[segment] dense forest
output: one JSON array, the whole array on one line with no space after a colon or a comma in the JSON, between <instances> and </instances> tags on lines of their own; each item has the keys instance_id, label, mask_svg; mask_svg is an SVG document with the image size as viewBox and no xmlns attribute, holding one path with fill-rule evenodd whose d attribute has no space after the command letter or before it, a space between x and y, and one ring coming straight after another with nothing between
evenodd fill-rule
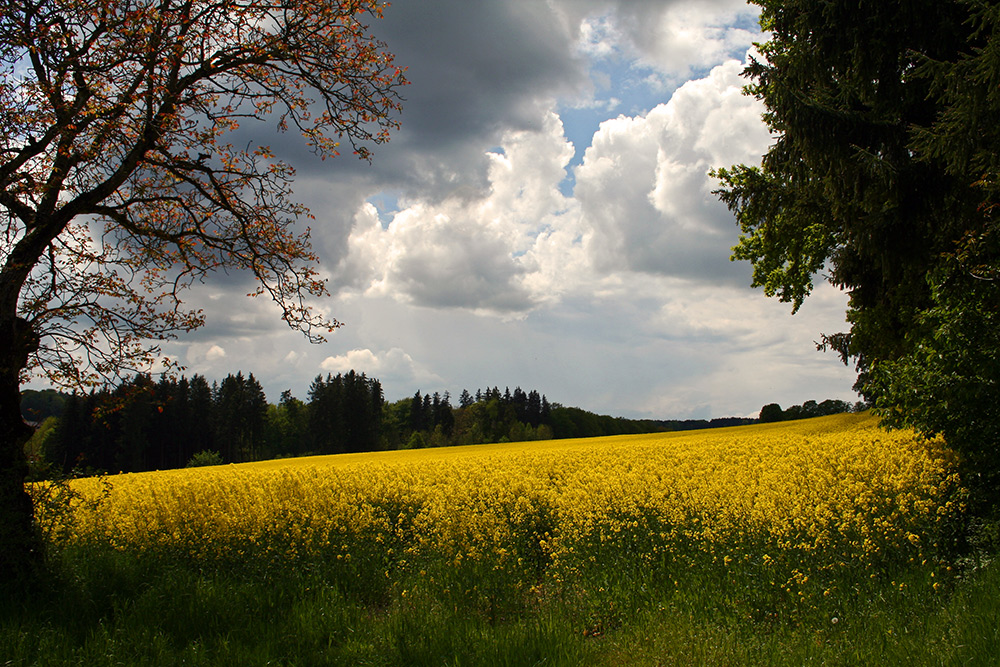
<instances>
[{"instance_id":1,"label":"dense forest","mask_svg":"<svg viewBox=\"0 0 1000 667\"><path fill-rule=\"evenodd\" d=\"M759 420L733 417L708 420L639 420L601 415L551 402L536 390L488 388L462 392L455 405L449 392L420 393L387 404L379 380L351 371L345 374L318 376L311 382L305 402L284 391L276 404L269 403L255 375L240 372L210 384L203 376L155 379L140 374L116 387L66 395L52 390L23 392L22 413L37 429L27 448L35 476L141 471L182 467L193 464L240 462L308 455L658 432L748 424ZM811 401L783 410L774 403L763 407L759 421L777 421L844 412L855 407L843 401Z\"/></svg>"}]
</instances>

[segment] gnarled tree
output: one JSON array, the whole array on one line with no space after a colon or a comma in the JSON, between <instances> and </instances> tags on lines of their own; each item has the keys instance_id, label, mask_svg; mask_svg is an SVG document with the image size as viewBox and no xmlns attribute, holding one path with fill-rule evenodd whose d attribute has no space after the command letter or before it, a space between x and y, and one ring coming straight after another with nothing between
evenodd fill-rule
<instances>
[{"instance_id":1,"label":"gnarled tree","mask_svg":"<svg viewBox=\"0 0 1000 667\"><path fill-rule=\"evenodd\" d=\"M181 291L216 269L246 271L258 279L255 294L269 296L280 306L283 319L315 341L340 324L311 312L307 300L325 293L305 231L296 231L296 221L309 213L290 196L293 171L264 146L230 144L233 131L247 119L272 119L282 131L297 133L319 157L336 156L342 145L363 158L395 128L403 74L365 22L382 14L378 0L1 0L0 5L0 413L0 581L21 578L33 563L32 506L24 490L25 463L22 446L30 431L19 414L19 385L39 373L62 385L78 386L161 361L156 342L201 325L203 314L183 308Z\"/></svg>"}]
</instances>

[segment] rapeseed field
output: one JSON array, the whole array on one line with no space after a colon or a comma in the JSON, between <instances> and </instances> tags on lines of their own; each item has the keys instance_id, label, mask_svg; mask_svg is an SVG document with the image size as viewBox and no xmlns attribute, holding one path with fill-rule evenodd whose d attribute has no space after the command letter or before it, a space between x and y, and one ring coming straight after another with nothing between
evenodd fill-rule
<instances>
[{"instance_id":1,"label":"rapeseed field","mask_svg":"<svg viewBox=\"0 0 1000 667\"><path fill-rule=\"evenodd\" d=\"M124 553L157 555L197 566L294 567L319 569L340 588L363 600L383 603L419 596L466 607L491 618L554 600L578 604L583 632L604 632L630 613L624 600L655 593L635 603L696 593L747 618L796 617L818 610L833 615L839 603L875 581L904 596L913 587L936 590L949 584L949 542L961 517L963 493L955 469L955 456L941 441L919 439L910 431L880 431L873 416L848 414L812 420L704 431L320 457L76 480L72 510L45 526L56 546L101 545Z\"/></svg>"}]
</instances>

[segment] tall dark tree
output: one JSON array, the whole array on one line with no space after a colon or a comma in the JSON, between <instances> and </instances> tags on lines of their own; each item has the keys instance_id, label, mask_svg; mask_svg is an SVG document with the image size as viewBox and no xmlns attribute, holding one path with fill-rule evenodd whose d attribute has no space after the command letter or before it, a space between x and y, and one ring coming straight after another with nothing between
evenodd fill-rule
<instances>
[{"instance_id":1,"label":"tall dark tree","mask_svg":"<svg viewBox=\"0 0 1000 667\"><path fill-rule=\"evenodd\" d=\"M119 439L117 434L120 427L120 412L115 409L119 404L110 391L106 390L99 391L91 390L86 396L82 406L83 413L90 422L89 428L84 431L84 437L80 442L80 452L76 459L78 468L84 472L100 471L107 472L114 471L119 459L117 449Z\"/></svg>"},{"instance_id":2,"label":"tall dark tree","mask_svg":"<svg viewBox=\"0 0 1000 667\"><path fill-rule=\"evenodd\" d=\"M339 373L335 376L328 375L326 379L326 387L323 404L319 407L329 412L331 418L332 428L330 432L323 434L317 434L316 438L326 444L319 449L323 454L340 453L347 451L346 446L348 427L348 416L346 410L346 385L343 375Z\"/></svg>"},{"instance_id":3,"label":"tall dark tree","mask_svg":"<svg viewBox=\"0 0 1000 667\"><path fill-rule=\"evenodd\" d=\"M459 400L459 407L464 408L468 407L474 403L474 399L473 398L467 389L463 389L460 395Z\"/></svg>"},{"instance_id":4,"label":"tall dark tree","mask_svg":"<svg viewBox=\"0 0 1000 667\"><path fill-rule=\"evenodd\" d=\"M766 104L765 120L776 138L759 168L743 166L717 170L724 186L719 195L736 214L743 234L733 256L753 263L753 284L798 308L813 287L813 277L823 268L831 282L849 292L849 332L826 335L825 342L848 359L855 358L861 375L860 390L874 360L897 357L904 350L903 333L913 326L916 311L929 303L926 272L962 235L962 219L974 204L958 183L937 165L917 158L912 149L912 128L931 126L941 109L931 94L931 82L911 74L927 58L953 58L966 42L965 14L957 2L931 0L902 3L790 0L759 0L762 27L771 32L771 40L760 46L764 60L752 60L745 73L753 80L747 89Z\"/></svg>"},{"instance_id":5,"label":"tall dark tree","mask_svg":"<svg viewBox=\"0 0 1000 667\"><path fill-rule=\"evenodd\" d=\"M424 400L419 390L417 390L412 398L410 408L410 427L412 431L421 431L427 429L428 426L423 407L424 405Z\"/></svg>"},{"instance_id":6,"label":"tall dark tree","mask_svg":"<svg viewBox=\"0 0 1000 667\"><path fill-rule=\"evenodd\" d=\"M322 376L318 375L311 384L308 391L308 433L309 449L319 453L327 453L333 450L334 446L332 439L338 427L338 415L333 407L335 401L332 395L332 389Z\"/></svg>"},{"instance_id":7,"label":"tall dark tree","mask_svg":"<svg viewBox=\"0 0 1000 667\"><path fill-rule=\"evenodd\" d=\"M263 443L264 424L267 408L267 402L261 386L252 373L246 378L239 371L235 376L231 374L226 377L219 386L214 401L214 410L216 417L216 436L224 460L228 462L252 461L257 459L259 446Z\"/></svg>"},{"instance_id":8,"label":"tall dark tree","mask_svg":"<svg viewBox=\"0 0 1000 667\"><path fill-rule=\"evenodd\" d=\"M88 437L92 418L86 411L87 402L86 397L78 392L73 392L67 399L55 434L53 446L49 453L50 461L55 467L65 473L69 473L74 467L80 464L84 447L80 441Z\"/></svg>"},{"instance_id":9,"label":"tall dark tree","mask_svg":"<svg viewBox=\"0 0 1000 667\"><path fill-rule=\"evenodd\" d=\"M186 452L184 458L185 465L193 454L203 451L217 451L213 427L214 419L212 397L212 390L204 376L196 374L189 381L189 415L190 425Z\"/></svg>"},{"instance_id":10,"label":"tall dark tree","mask_svg":"<svg viewBox=\"0 0 1000 667\"><path fill-rule=\"evenodd\" d=\"M325 381L321 377L317 377L310 389L310 400L308 405L310 438L320 453L327 454L375 450L379 448L384 398L380 382L351 370L346 375L328 376ZM423 416L423 403L415 396L412 403L420 405L419 416Z\"/></svg>"},{"instance_id":11,"label":"tall dark tree","mask_svg":"<svg viewBox=\"0 0 1000 667\"><path fill-rule=\"evenodd\" d=\"M307 409L304 403L292 395L290 390L284 390L281 395L277 408L279 412L281 429L278 435L278 441L273 444L275 453L296 456L304 453L306 445L308 428L307 415Z\"/></svg>"},{"instance_id":12,"label":"tall dark tree","mask_svg":"<svg viewBox=\"0 0 1000 667\"><path fill-rule=\"evenodd\" d=\"M434 392L431 399L430 406L430 413L431 417L429 422L432 427L437 426L440 422L442 410L442 401L440 392Z\"/></svg>"},{"instance_id":13,"label":"tall dark tree","mask_svg":"<svg viewBox=\"0 0 1000 667\"><path fill-rule=\"evenodd\" d=\"M440 426L443 433L446 437L450 437L453 432L455 421L453 406L451 404L451 400L450 393L446 391L441 398L438 409L438 412L435 418L435 427Z\"/></svg>"},{"instance_id":14,"label":"tall dark tree","mask_svg":"<svg viewBox=\"0 0 1000 667\"><path fill-rule=\"evenodd\" d=\"M159 451L159 460L157 467L161 469L179 468L185 466L190 458L188 450L193 434L191 430L192 416L190 397L190 382L183 376L179 381L163 377L157 387L157 395L158 409L156 418L157 426L157 435L156 439Z\"/></svg>"},{"instance_id":15,"label":"tall dark tree","mask_svg":"<svg viewBox=\"0 0 1000 667\"><path fill-rule=\"evenodd\" d=\"M117 433L115 470L129 472L146 470L149 466L151 443L150 435L153 431L152 419L155 408L155 385L148 375L139 374L135 376L131 382L122 385L115 391L116 397L112 407L117 411Z\"/></svg>"},{"instance_id":16,"label":"tall dark tree","mask_svg":"<svg viewBox=\"0 0 1000 667\"><path fill-rule=\"evenodd\" d=\"M813 278L821 269L831 282L849 293L848 331L824 335L823 345L856 362L859 390L883 412L887 423L915 425L926 432L942 432L980 468L1000 469L995 395L1000 377L997 328L1000 303L1000 249L996 220L1000 137L995 120L1000 109L1000 7L986 0L845 1L751 0L762 7L761 24L772 36L745 72L753 80L747 89L765 103L765 119L775 139L759 167L740 166L716 171L723 184L719 194L736 214L743 233L733 257L753 262L753 283L797 308L811 291ZM987 483L996 495L996 480Z\"/></svg>"},{"instance_id":17,"label":"tall dark tree","mask_svg":"<svg viewBox=\"0 0 1000 667\"><path fill-rule=\"evenodd\" d=\"M425 394L423 398L422 408L421 406L422 415L421 420L424 425L424 429L432 429L434 425L433 399L431 394Z\"/></svg>"},{"instance_id":18,"label":"tall dark tree","mask_svg":"<svg viewBox=\"0 0 1000 667\"><path fill-rule=\"evenodd\" d=\"M343 378L344 385L342 413L342 451L353 452L376 450L378 446L383 398L380 383L376 380L371 380L363 373L359 375L351 369Z\"/></svg>"},{"instance_id":19,"label":"tall dark tree","mask_svg":"<svg viewBox=\"0 0 1000 667\"><path fill-rule=\"evenodd\" d=\"M1000 407L996 398L1000 391L1000 125L996 120L1000 115L1000 4L976 0L966 4L971 13L969 45L957 58L926 60L917 73L930 81L942 109L932 126L914 128L914 150L922 159L942 165L947 174L968 187L978 205L974 213L965 217L963 234L952 251L943 254L937 266L927 275L932 305L918 313L915 327L907 333L907 354L879 365L873 375L878 396L875 404L885 423L896 426L913 426L926 433L942 433L965 454L974 492L973 503L977 510L1000 509Z\"/></svg>"},{"instance_id":20,"label":"tall dark tree","mask_svg":"<svg viewBox=\"0 0 1000 667\"><path fill-rule=\"evenodd\" d=\"M541 423L542 417L542 405L540 393L536 390L532 390L528 393L525 411L525 421L535 427Z\"/></svg>"}]
</instances>

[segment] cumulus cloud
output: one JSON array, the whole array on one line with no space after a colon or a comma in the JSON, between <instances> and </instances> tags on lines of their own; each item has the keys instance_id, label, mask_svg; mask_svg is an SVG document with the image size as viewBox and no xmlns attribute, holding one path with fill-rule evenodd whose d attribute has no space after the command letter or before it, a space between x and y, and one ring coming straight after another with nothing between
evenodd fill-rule
<instances>
[{"instance_id":1,"label":"cumulus cloud","mask_svg":"<svg viewBox=\"0 0 1000 667\"><path fill-rule=\"evenodd\" d=\"M352 370L359 370L363 372L375 372L380 364L378 359L374 353L368 349L352 350L342 355L326 357L320 365L323 370L336 373L345 372Z\"/></svg>"},{"instance_id":2,"label":"cumulus cloud","mask_svg":"<svg viewBox=\"0 0 1000 667\"><path fill-rule=\"evenodd\" d=\"M666 103L658 106L645 115L604 121L576 171L575 197L580 202L583 219L595 234L591 247L596 265L606 272L631 270L713 282L743 280L746 273L729 265L730 248L737 238L732 216L710 191L717 186L707 175L712 167L759 160L770 140L760 119L761 107L756 100L740 94L742 63L733 60L713 68L707 77L683 84Z\"/></svg>"},{"instance_id":3,"label":"cumulus cloud","mask_svg":"<svg viewBox=\"0 0 1000 667\"><path fill-rule=\"evenodd\" d=\"M353 256L344 266L355 274L344 274L347 284L364 286L366 293L372 295L388 294L398 299L424 306L482 309L506 312L530 307L530 298L518 282L525 269L511 255L510 245L501 232L473 217L476 213L465 210L460 203L450 201L436 207L420 203L412 205L395 215L388 229L383 229L373 206L368 204L359 212L356 231L351 238Z\"/></svg>"},{"instance_id":4,"label":"cumulus cloud","mask_svg":"<svg viewBox=\"0 0 1000 667\"><path fill-rule=\"evenodd\" d=\"M406 69L411 84L403 90L402 126L389 143L377 147L373 163L361 171L350 158L329 162L313 168L327 177L363 173L369 180L369 188L386 187L431 201L439 201L465 189L481 195L486 189L489 164L483 150L497 145L507 131L540 129L541 113L557 97L574 96L588 85L586 61L572 49L573 34L546 3L498 2L469 2L465 0L436 0L432 2L394 3L372 27Z\"/></svg>"},{"instance_id":5,"label":"cumulus cloud","mask_svg":"<svg viewBox=\"0 0 1000 667\"><path fill-rule=\"evenodd\" d=\"M182 357L176 353L172 356L179 358L183 358L183 364L187 367L193 368L195 372L200 372L204 370L213 368L226 359L227 353L226 349L218 343L208 342L194 342L186 345L186 350Z\"/></svg>"},{"instance_id":6,"label":"cumulus cloud","mask_svg":"<svg viewBox=\"0 0 1000 667\"><path fill-rule=\"evenodd\" d=\"M570 291L599 289L595 269L606 279L621 271L671 276L699 282L745 284L747 267L730 263L729 254L737 234L731 215L711 191L718 185L707 174L712 167L759 160L770 139L760 119L761 105L741 93L743 64L733 59L712 69L705 77L687 82L665 103L642 115L603 121L575 171L575 188L569 197L560 190L574 152L556 112L547 111L537 130L507 131L497 150L487 151L487 188L481 196L453 196L437 201L427 198L401 199L398 211L384 212L367 202L357 210L347 252L335 275L335 288L385 296L431 308L458 308L511 316L529 311Z\"/></svg>"},{"instance_id":7,"label":"cumulus cloud","mask_svg":"<svg viewBox=\"0 0 1000 667\"><path fill-rule=\"evenodd\" d=\"M634 21L630 29L642 63L662 73L668 82L673 83L677 79L705 69L738 53L744 52L761 38L761 33L747 22L744 26L738 23L740 17L756 16L756 11L743 2L717 2L713 3L677 3L670 5L654 21Z\"/></svg>"},{"instance_id":8,"label":"cumulus cloud","mask_svg":"<svg viewBox=\"0 0 1000 667\"><path fill-rule=\"evenodd\" d=\"M641 0L555 0L554 5L575 37L577 50L592 59L619 59L629 61L635 69L649 69L648 84L673 87L674 83L745 51L762 36L756 24L757 8L748 5L742 0L708 0L696 3Z\"/></svg>"},{"instance_id":9,"label":"cumulus cloud","mask_svg":"<svg viewBox=\"0 0 1000 667\"><path fill-rule=\"evenodd\" d=\"M564 136L558 116L548 112L539 129L514 131L505 134L500 150L487 152L489 189L483 197L468 198L457 196L438 202L418 200L406 202L385 227L374 204L366 204L358 211L350 241L350 254L340 267L336 281L342 288L355 288L372 295L387 295L422 306L465 309L503 314L523 312L542 302L554 287L538 278L551 270L555 252L550 246L558 239L568 242L566 259L572 256L572 241L562 231L574 205L558 190L574 150Z\"/></svg>"},{"instance_id":10,"label":"cumulus cloud","mask_svg":"<svg viewBox=\"0 0 1000 667\"><path fill-rule=\"evenodd\" d=\"M365 373L372 377L387 378L391 381L422 382L443 382L440 377L415 361L410 355L398 347L376 353L367 348L351 350L341 355L329 356L321 362L320 367L328 373L345 373L353 370L359 373Z\"/></svg>"}]
</instances>

